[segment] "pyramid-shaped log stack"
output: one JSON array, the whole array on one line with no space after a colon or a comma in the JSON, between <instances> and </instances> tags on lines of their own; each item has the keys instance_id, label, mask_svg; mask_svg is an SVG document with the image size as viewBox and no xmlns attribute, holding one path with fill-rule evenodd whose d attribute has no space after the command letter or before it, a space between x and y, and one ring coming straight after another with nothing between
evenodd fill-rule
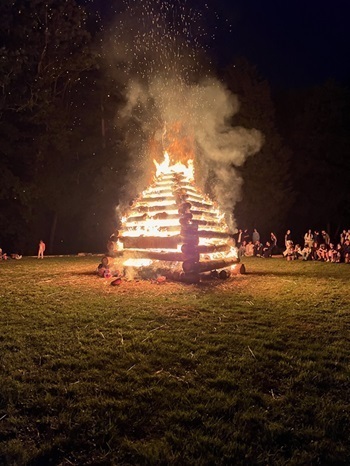
<instances>
[{"instance_id":1,"label":"pyramid-shaped log stack","mask_svg":"<svg viewBox=\"0 0 350 466\"><path fill-rule=\"evenodd\" d=\"M225 269L226 276L230 275L230 267L239 261L223 215L211 200L196 189L194 182L185 171L173 170L169 166L169 171L159 174L152 185L144 191L140 197L134 202L127 216L124 220L118 237L119 251L118 255L122 257L124 267L131 267L144 275L146 270L165 275L169 278L192 282L198 281L202 274Z\"/></svg>"}]
</instances>

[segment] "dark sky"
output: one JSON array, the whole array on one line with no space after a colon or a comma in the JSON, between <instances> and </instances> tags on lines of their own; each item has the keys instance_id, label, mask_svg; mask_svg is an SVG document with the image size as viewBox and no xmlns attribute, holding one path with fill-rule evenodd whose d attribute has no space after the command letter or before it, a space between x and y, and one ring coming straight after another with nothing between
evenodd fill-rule
<instances>
[{"instance_id":1,"label":"dark sky","mask_svg":"<svg viewBox=\"0 0 350 466\"><path fill-rule=\"evenodd\" d=\"M350 61L349 57L350 43L350 0L335 0L331 1L317 0L295 0L291 2L270 0L172 0L174 5L179 2L202 11L209 38L213 34L216 38L208 40L209 51L220 65L228 64L237 55L244 56L257 66L259 71L275 87L301 87L323 83L327 79L332 78L350 83ZM99 8L105 20L112 17L111 10L120 8L123 0L108 2L104 0L86 0ZM156 2L162 0L139 0L145 3L152 1Z\"/></svg>"},{"instance_id":2,"label":"dark sky","mask_svg":"<svg viewBox=\"0 0 350 466\"><path fill-rule=\"evenodd\" d=\"M221 62L229 62L233 54L241 54L257 65L259 70L274 86L291 87L318 84L329 78L350 81L350 61L349 57L350 41L350 2L346 0L337 0L332 2L309 0L287 2L283 1L261 0L218 0L212 4L219 12L221 26L218 31L214 49ZM228 23L231 29L230 33Z\"/></svg>"}]
</instances>

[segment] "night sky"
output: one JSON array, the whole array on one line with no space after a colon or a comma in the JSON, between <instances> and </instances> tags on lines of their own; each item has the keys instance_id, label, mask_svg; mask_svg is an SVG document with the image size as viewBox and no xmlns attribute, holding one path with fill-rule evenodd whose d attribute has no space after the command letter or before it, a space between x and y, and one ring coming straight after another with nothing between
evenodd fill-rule
<instances>
[{"instance_id":1,"label":"night sky","mask_svg":"<svg viewBox=\"0 0 350 466\"><path fill-rule=\"evenodd\" d=\"M202 11L206 34L203 41L214 63L222 67L229 63L237 56L244 56L257 66L260 73L274 88L303 87L321 84L328 79L333 78L342 82L348 82L350 75L350 61L348 57L350 42L349 23L350 3L346 0L338 0L334 2L317 1L313 0L309 1L279 2L255 0L184 0L180 2L190 8ZM89 0L90 6L99 10L103 22L109 22L122 7L122 2L117 2L117 7L113 6L113 2L106 2L102 0Z\"/></svg>"},{"instance_id":2,"label":"night sky","mask_svg":"<svg viewBox=\"0 0 350 466\"><path fill-rule=\"evenodd\" d=\"M221 61L229 61L233 52L246 56L257 65L262 74L275 86L288 87L297 87L318 84L329 78L344 80L348 79L350 75L350 63L348 56L350 43L349 24L350 3L345 1L327 2L310 1L306 2L262 2L258 0L243 2L219 2L222 16L226 16L232 25L232 33L228 34L223 28L219 34L216 46L217 54L221 48Z\"/></svg>"}]
</instances>

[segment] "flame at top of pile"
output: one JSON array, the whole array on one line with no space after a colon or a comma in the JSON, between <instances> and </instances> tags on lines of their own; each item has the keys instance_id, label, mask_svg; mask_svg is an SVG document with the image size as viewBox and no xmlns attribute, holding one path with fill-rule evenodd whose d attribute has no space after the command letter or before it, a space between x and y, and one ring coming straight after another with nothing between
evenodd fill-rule
<instances>
[{"instance_id":1,"label":"flame at top of pile","mask_svg":"<svg viewBox=\"0 0 350 466\"><path fill-rule=\"evenodd\" d=\"M193 159L188 159L187 166L179 162L172 164L168 152L165 152L164 156L164 160L162 163L158 163L155 159L154 162L156 169L156 178L164 174L181 173L184 177L189 182L194 180L194 174Z\"/></svg>"}]
</instances>

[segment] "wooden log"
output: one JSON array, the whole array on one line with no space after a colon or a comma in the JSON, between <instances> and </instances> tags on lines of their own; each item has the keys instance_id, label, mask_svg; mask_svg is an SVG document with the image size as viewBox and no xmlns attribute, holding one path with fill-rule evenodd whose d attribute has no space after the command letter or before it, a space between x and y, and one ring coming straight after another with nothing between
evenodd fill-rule
<instances>
[{"instance_id":1,"label":"wooden log","mask_svg":"<svg viewBox=\"0 0 350 466\"><path fill-rule=\"evenodd\" d=\"M197 245L188 243L184 243L181 247L181 251L186 255L199 254L199 248Z\"/></svg>"},{"instance_id":2,"label":"wooden log","mask_svg":"<svg viewBox=\"0 0 350 466\"><path fill-rule=\"evenodd\" d=\"M189 261L184 261L182 265L184 272L195 272L200 273L216 269L220 269L231 266L233 264L239 262L239 259L235 257L230 257L232 258L228 258L216 260L211 260L199 262L188 260Z\"/></svg>"},{"instance_id":3,"label":"wooden log","mask_svg":"<svg viewBox=\"0 0 350 466\"><path fill-rule=\"evenodd\" d=\"M122 251L124 252L123 257L125 261L130 258L141 259L148 259L161 261L174 262L181 262L187 258L181 252L165 251L164 250L160 251L156 251L149 249L130 249L132 248Z\"/></svg>"},{"instance_id":4,"label":"wooden log","mask_svg":"<svg viewBox=\"0 0 350 466\"><path fill-rule=\"evenodd\" d=\"M226 243L225 244L217 245L199 245L198 248L198 252L201 254L208 254L218 252L222 252L229 251L230 249L230 245Z\"/></svg>"},{"instance_id":5,"label":"wooden log","mask_svg":"<svg viewBox=\"0 0 350 466\"><path fill-rule=\"evenodd\" d=\"M197 263L200 259L200 255L198 254L193 253L191 254L183 254L183 261L185 262L189 261Z\"/></svg>"},{"instance_id":6,"label":"wooden log","mask_svg":"<svg viewBox=\"0 0 350 466\"><path fill-rule=\"evenodd\" d=\"M136 205L135 210L140 213L148 212L152 212L162 210L166 211L167 209L172 210L177 210L178 206L174 203L166 206L157 206L143 205L137 206Z\"/></svg>"},{"instance_id":7,"label":"wooden log","mask_svg":"<svg viewBox=\"0 0 350 466\"><path fill-rule=\"evenodd\" d=\"M199 243L199 238L198 234L193 235L189 234L184 234L186 235L180 235L181 242L184 243L194 245L198 245Z\"/></svg>"},{"instance_id":8,"label":"wooden log","mask_svg":"<svg viewBox=\"0 0 350 466\"><path fill-rule=\"evenodd\" d=\"M156 197L146 197L142 198L142 203L150 203L166 201L173 200L173 195L164 195L162 196L160 195Z\"/></svg>"},{"instance_id":9,"label":"wooden log","mask_svg":"<svg viewBox=\"0 0 350 466\"><path fill-rule=\"evenodd\" d=\"M196 234L198 231L198 225L196 224L190 223L192 224L182 225L181 226L180 234L182 235L191 234Z\"/></svg>"},{"instance_id":10,"label":"wooden log","mask_svg":"<svg viewBox=\"0 0 350 466\"><path fill-rule=\"evenodd\" d=\"M186 273L199 273L200 269L199 266L199 262L191 259L187 260L185 260L182 265L183 271Z\"/></svg>"},{"instance_id":11,"label":"wooden log","mask_svg":"<svg viewBox=\"0 0 350 466\"><path fill-rule=\"evenodd\" d=\"M184 202L179 206L178 211L178 213L181 215L187 213L189 213L192 206L193 205L189 202Z\"/></svg>"},{"instance_id":12,"label":"wooden log","mask_svg":"<svg viewBox=\"0 0 350 466\"><path fill-rule=\"evenodd\" d=\"M178 234L173 236L163 237L144 236L142 237L132 237L124 236L120 237L120 241L123 243L124 249L132 248L149 249L177 249L178 244L182 243L181 239Z\"/></svg>"},{"instance_id":13,"label":"wooden log","mask_svg":"<svg viewBox=\"0 0 350 466\"><path fill-rule=\"evenodd\" d=\"M190 219L186 218L188 217L183 216L179 219L179 223L182 227L183 226L189 225Z\"/></svg>"},{"instance_id":14,"label":"wooden log","mask_svg":"<svg viewBox=\"0 0 350 466\"><path fill-rule=\"evenodd\" d=\"M159 226L158 228L159 232L172 232L173 234L179 232L180 234L180 226L178 223L174 225L164 226ZM136 224L136 227L139 228L140 232L140 237L146 236L142 234L142 228L147 227L147 225L141 221L141 222ZM130 236L128 234L129 230L127 230L128 227L133 228L135 227L127 224L129 223L126 223L124 232L122 236L122 237L126 237Z\"/></svg>"},{"instance_id":15,"label":"wooden log","mask_svg":"<svg viewBox=\"0 0 350 466\"><path fill-rule=\"evenodd\" d=\"M195 223L199 226L213 226L213 227L217 226L219 229L221 226L218 222L213 220L214 221L200 220L195 219L194 218L193 223Z\"/></svg>"},{"instance_id":16,"label":"wooden log","mask_svg":"<svg viewBox=\"0 0 350 466\"><path fill-rule=\"evenodd\" d=\"M191 199L191 203L194 208L197 207L201 209L205 209L212 210L213 208L214 207L210 204L206 202L200 202L192 200Z\"/></svg>"},{"instance_id":17,"label":"wooden log","mask_svg":"<svg viewBox=\"0 0 350 466\"><path fill-rule=\"evenodd\" d=\"M199 210L193 209L191 209L191 213L192 213L194 217L197 216L201 217L203 214L207 217L215 219L217 218L217 214L214 212L210 211L206 211L204 212Z\"/></svg>"},{"instance_id":18,"label":"wooden log","mask_svg":"<svg viewBox=\"0 0 350 466\"><path fill-rule=\"evenodd\" d=\"M246 273L246 269L244 264L239 263L234 266L231 266L230 271L231 275L245 274Z\"/></svg>"},{"instance_id":19,"label":"wooden log","mask_svg":"<svg viewBox=\"0 0 350 466\"><path fill-rule=\"evenodd\" d=\"M218 275L220 279L224 280L229 278L231 275L231 273L229 269L222 269L219 273Z\"/></svg>"},{"instance_id":20,"label":"wooden log","mask_svg":"<svg viewBox=\"0 0 350 466\"><path fill-rule=\"evenodd\" d=\"M242 264L238 263L238 264L233 265L224 269L221 269L218 273L219 278L224 280L234 275L245 274L246 270L244 264Z\"/></svg>"},{"instance_id":21,"label":"wooden log","mask_svg":"<svg viewBox=\"0 0 350 466\"><path fill-rule=\"evenodd\" d=\"M221 238L227 240L225 241L229 241L231 238L228 232L215 231L199 230L198 229L198 234L200 237L209 238Z\"/></svg>"}]
</instances>

